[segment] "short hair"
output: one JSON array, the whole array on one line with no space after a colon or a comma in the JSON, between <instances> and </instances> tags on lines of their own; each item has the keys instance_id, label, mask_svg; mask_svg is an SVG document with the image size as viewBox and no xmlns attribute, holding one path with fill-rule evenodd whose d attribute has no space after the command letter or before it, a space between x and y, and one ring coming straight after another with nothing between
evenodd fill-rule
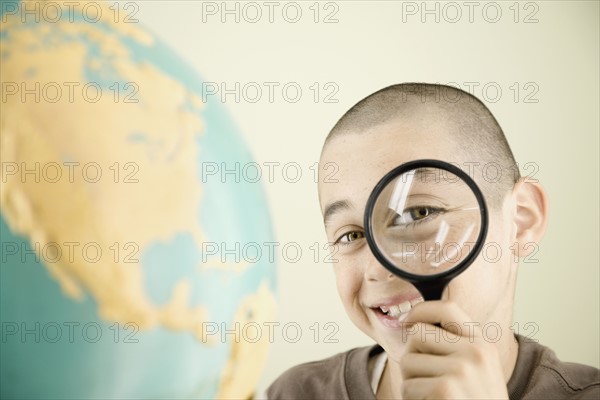
<instances>
[{"instance_id":1,"label":"short hair","mask_svg":"<svg viewBox=\"0 0 600 400\"><path fill-rule=\"evenodd\" d=\"M452 86L426 83L402 83L386 87L364 98L348 110L337 122L326 138L324 147L332 138L348 133L361 133L379 125L419 112L419 108L427 107L443 113L452 125L458 127L455 131L456 152L467 159L476 160L484 165L491 163L502 168L500 177L496 176L494 180L486 179L486 183L479 186L491 205L499 205L505 194L512 189L520 177L519 171L512 152L501 127L489 109L479 99L467 92Z\"/></svg>"}]
</instances>

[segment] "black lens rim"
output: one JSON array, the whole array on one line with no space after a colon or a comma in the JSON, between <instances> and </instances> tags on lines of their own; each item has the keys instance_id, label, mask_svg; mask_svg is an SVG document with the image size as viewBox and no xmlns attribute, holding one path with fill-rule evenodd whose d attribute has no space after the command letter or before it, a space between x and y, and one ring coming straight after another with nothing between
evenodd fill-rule
<instances>
[{"instance_id":1,"label":"black lens rim","mask_svg":"<svg viewBox=\"0 0 600 400\"><path fill-rule=\"evenodd\" d=\"M370 249L376 258L387 270L400 277L410 282L417 283L431 282L437 280L449 280L463 272L475 259L480 254L487 236L489 219L487 206L483 194L478 186L475 182L468 174L458 167L454 165L440 160L430 159L421 159L405 163L395 168L386 174L376 185L371 193L366 205L364 217L365 236ZM466 183L474 193L480 207L481 221L481 228L475 245L473 249L461 263L445 272L432 275L419 275L410 273L397 268L388 260L378 247L372 234L372 220L371 216L377 199L382 190L386 187L388 183L400 175L414 169L421 168L428 168L430 167L442 169L456 175Z\"/></svg>"}]
</instances>

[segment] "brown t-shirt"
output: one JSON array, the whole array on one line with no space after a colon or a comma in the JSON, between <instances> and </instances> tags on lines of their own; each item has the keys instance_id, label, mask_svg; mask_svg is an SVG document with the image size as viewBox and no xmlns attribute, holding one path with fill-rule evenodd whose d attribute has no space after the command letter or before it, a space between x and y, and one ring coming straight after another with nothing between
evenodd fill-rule
<instances>
[{"instance_id":1,"label":"brown t-shirt","mask_svg":"<svg viewBox=\"0 0 600 400\"><path fill-rule=\"evenodd\" d=\"M375 399L368 371L368 359L383 351L379 345L353 349L323 360L299 365L288 370L275 380L267 390L267 396L269 400L282 399ZM574 363L561 362L551 349L517 335L519 350L515 368L507 385L510 400L525 399L600 399L600 369Z\"/></svg>"}]
</instances>

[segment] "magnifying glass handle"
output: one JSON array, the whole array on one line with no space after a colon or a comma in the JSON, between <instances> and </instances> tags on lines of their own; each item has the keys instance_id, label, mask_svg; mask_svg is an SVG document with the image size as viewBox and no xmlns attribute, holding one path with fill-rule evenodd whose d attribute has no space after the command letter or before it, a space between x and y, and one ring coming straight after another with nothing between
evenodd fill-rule
<instances>
[{"instance_id":1,"label":"magnifying glass handle","mask_svg":"<svg viewBox=\"0 0 600 400\"><path fill-rule=\"evenodd\" d=\"M422 295L425 301L434 300L441 300L442 294L448 283L448 280L442 279L444 280L436 280L428 282L415 282L413 283Z\"/></svg>"},{"instance_id":2,"label":"magnifying glass handle","mask_svg":"<svg viewBox=\"0 0 600 400\"><path fill-rule=\"evenodd\" d=\"M447 285L449 280L436 280L438 281L424 282L426 283L421 282L415 283L415 285L422 295L425 301L432 300L439 300L442 298L442 294ZM442 328L441 324L437 323L433 325Z\"/></svg>"}]
</instances>

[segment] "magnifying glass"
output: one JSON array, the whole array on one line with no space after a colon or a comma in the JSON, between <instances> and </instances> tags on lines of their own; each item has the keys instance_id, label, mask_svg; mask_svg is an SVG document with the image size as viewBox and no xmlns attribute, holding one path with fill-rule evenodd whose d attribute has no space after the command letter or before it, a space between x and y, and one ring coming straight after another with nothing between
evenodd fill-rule
<instances>
[{"instance_id":1,"label":"magnifying glass","mask_svg":"<svg viewBox=\"0 0 600 400\"><path fill-rule=\"evenodd\" d=\"M484 244L488 227L488 211L481 191L471 177L457 166L438 160L418 160L403 164L389 172L377 183L368 200L364 218L365 234L369 247L377 259L384 267L397 276L412 283L420 292L425 300L439 300L448 283L467 268L476 259Z\"/></svg>"}]
</instances>

